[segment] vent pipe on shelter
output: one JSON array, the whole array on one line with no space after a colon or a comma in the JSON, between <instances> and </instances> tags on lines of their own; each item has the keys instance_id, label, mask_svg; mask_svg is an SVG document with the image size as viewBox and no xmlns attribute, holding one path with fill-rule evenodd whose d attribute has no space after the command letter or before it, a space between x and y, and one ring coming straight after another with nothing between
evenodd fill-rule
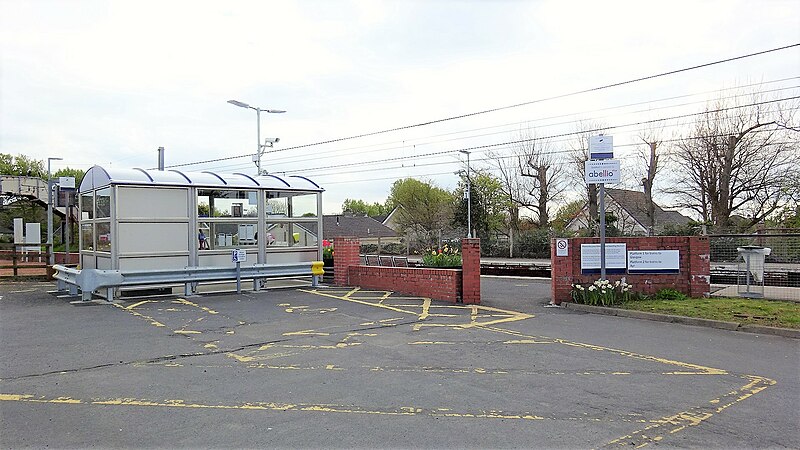
<instances>
[{"instance_id":1,"label":"vent pipe on shelter","mask_svg":"<svg viewBox=\"0 0 800 450\"><path fill-rule=\"evenodd\" d=\"M160 171L164 171L165 165L164 159L165 161L164 154L165 150L164 147L158 147L158 170Z\"/></svg>"}]
</instances>

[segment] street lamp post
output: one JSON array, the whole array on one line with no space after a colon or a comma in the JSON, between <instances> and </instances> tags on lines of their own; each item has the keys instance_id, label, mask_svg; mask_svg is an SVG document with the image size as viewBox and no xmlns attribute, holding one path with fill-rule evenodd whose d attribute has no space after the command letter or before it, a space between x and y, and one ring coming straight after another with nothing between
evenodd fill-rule
<instances>
[{"instance_id":1,"label":"street lamp post","mask_svg":"<svg viewBox=\"0 0 800 450\"><path fill-rule=\"evenodd\" d=\"M269 146L261 143L260 130L260 112L275 113L285 113L285 110L263 109L251 106L249 104L235 100L228 100L228 103L239 107L256 110L257 115L257 151L256 158L257 174L262 175L261 162L261 157L265 148L267 147L271 147L271 144L278 141L278 139L270 139L266 140L271 143Z\"/></svg>"},{"instance_id":2,"label":"street lamp post","mask_svg":"<svg viewBox=\"0 0 800 450\"><path fill-rule=\"evenodd\" d=\"M459 150L459 152L467 155L467 171L466 175L467 183L467 208L468 230L467 236L468 238L472 237L471 218L471 191L470 168L470 152L466 150Z\"/></svg>"},{"instance_id":3,"label":"street lamp post","mask_svg":"<svg viewBox=\"0 0 800 450\"><path fill-rule=\"evenodd\" d=\"M47 242L49 245L49 265L54 265L53 238L52 233L53 221L53 211L52 207L53 199L53 186L51 178L51 161L58 160L63 160L63 158L57 157L49 157L47 160L47 178L48 200Z\"/></svg>"}]
</instances>

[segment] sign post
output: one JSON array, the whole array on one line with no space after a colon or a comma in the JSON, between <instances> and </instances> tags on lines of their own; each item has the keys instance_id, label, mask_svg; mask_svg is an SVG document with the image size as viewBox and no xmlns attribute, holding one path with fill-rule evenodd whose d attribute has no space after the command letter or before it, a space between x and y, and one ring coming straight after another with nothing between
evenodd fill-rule
<instances>
[{"instance_id":1,"label":"sign post","mask_svg":"<svg viewBox=\"0 0 800 450\"><path fill-rule=\"evenodd\" d=\"M242 249L234 249L232 252L232 262L236 262L236 280L237 294L241 294L241 270L240 263L246 261L247 257L246 250Z\"/></svg>"},{"instance_id":2,"label":"sign post","mask_svg":"<svg viewBox=\"0 0 800 450\"><path fill-rule=\"evenodd\" d=\"M601 272L600 277L601 281L606 279L605 242L606 221L605 214L605 195L604 184L607 182L620 182L620 166L619 161L613 159L613 136L609 136L600 135L589 137L589 147L590 159L585 162L585 179L588 184L599 184L599 198L600 246L600 266Z\"/></svg>"}]
</instances>

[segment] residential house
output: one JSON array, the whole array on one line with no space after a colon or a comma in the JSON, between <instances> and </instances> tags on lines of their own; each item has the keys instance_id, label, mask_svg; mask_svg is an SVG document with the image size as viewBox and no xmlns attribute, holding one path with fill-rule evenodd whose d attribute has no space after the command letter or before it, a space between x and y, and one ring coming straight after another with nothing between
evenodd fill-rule
<instances>
[{"instance_id":1,"label":"residential house","mask_svg":"<svg viewBox=\"0 0 800 450\"><path fill-rule=\"evenodd\" d=\"M647 211L648 202L644 192L620 189L605 188L606 197L605 201L607 213L613 214L617 219L614 225L623 235L647 235L650 224ZM667 226L686 226L691 219L676 211L666 210L656 204L654 209L655 215L654 235L662 232ZM567 225L566 230L576 233L583 229L589 229L589 220L588 205L585 205L580 211Z\"/></svg>"},{"instance_id":2,"label":"residential house","mask_svg":"<svg viewBox=\"0 0 800 450\"><path fill-rule=\"evenodd\" d=\"M323 215L323 239L331 241L337 237L356 237L360 239L361 244L378 244L379 241L383 245L391 243L400 243L401 237L398 233L384 225L380 222L370 217L365 216L347 215ZM310 234L316 235L317 232L315 224L307 224Z\"/></svg>"}]
</instances>

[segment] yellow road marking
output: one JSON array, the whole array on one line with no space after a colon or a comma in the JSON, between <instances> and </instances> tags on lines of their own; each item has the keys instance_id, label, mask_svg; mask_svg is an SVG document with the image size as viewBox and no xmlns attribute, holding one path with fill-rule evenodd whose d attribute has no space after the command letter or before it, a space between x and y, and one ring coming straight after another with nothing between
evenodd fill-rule
<instances>
[{"instance_id":1,"label":"yellow road marking","mask_svg":"<svg viewBox=\"0 0 800 450\"><path fill-rule=\"evenodd\" d=\"M119 304L113 303L114 306L124 310L133 315L137 317L142 318L150 322L151 325L158 327L165 327L165 325L159 322L153 318L135 311L127 309Z\"/></svg>"},{"instance_id":2,"label":"yellow road marking","mask_svg":"<svg viewBox=\"0 0 800 450\"><path fill-rule=\"evenodd\" d=\"M436 317L457 317L457 314L431 314L432 308L460 310L469 309L469 322L460 324L425 324L424 326L449 327L455 329L477 328L515 336L502 344L559 344L575 348L612 353L619 356L674 366L682 369L660 375L726 375L749 379L747 384L720 397L710 400L708 404L655 420L594 418L590 417L568 418L546 417L528 412L520 413L506 413L498 410L464 411L460 412L445 408L425 410L420 408L402 407L394 409L374 409L337 405L301 405L262 403L246 403L230 405L213 405L191 404L178 400L153 401L132 399L109 399L84 402L67 397L46 399L14 394L0 394L0 401L25 401L66 404L83 403L87 404L238 409L271 409L369 414L409 415L424 414L440 417L520 419L533 420L551 419L556 420L619 421L649 424L640 430L612 441L606 445L633 445L638 448L660 441L667 435L701 424L709 418L775 384L773 380L761 377L732 375L724 370L606 347L543 336L530 336L523 333L493 326L501 323L526 319L534 315L477 305L432 305L429 298L391 297L391 291L365 291L355 288L343 293L299 289L303 292L385 309L416 316L420 320ZM226 355L249 367L288 370L352 370L330 364L318 367L302 367L294 365L268 365L257 361L297 355L294 353L274 353L267 355L244 356L231 352ZM466 373L488 375L510 373L500 368L361 367L366 370L393 372L423 372ZM629 376L631 372L619 371L608 372L590 371L572 373L530 371L535 374L586 376ZM358 345L362 343L345 343L349 336L336 345L314 346L298 346L280 345L285 348L313 349L318 348L330 349ZM416 341L409 345L452 345L457 343L437 341ZM131 310L146 301L126 308L131 314L148 319L156 326L164 326L151 318ZM308 306L292 307L288 304L281 304L291 310L305 310ZM212 313L217 312L186 301L181 301ZM302 330L291 334L316 333L312 330ZM417 330L424 324L417 323L413 327ZM409 300L418 300L418 304L409 304ZM266 345L265 349L278 345Z\"/></svg>"},{"instance_id":3,"label":"yellow road marking","mask_svg":"<svg viewBox=\"0 0 800 450\"><path fill-rule=\"evenodd\" d=\"M508 412L494 409L457 411L451 408L422 408L410 406L404 406L393 408L374 408L349 405L294 403L268 402L251 402L220 404L208 404L177 399L154 400L131 398L102 398L78 399L67 397L58 397L52 398L27 394L0 394L0 401L7 401L65 405L83 405L175 408L237 410L314 412L395 416L422 416L456 418L493 419L536 421L548 420L559 421L619 422L640 423L652 422L644 419L621 418L577 417L555 417L536 414L528 411L520 412Z\"/></svg>"},{"instance_id":4,"label":"yellow road marking","mask_svg":"<svg viewBox=\"0 0 800 450\"><path fill-rule=\"evenodd\" d=\"M155 301L149 300L145 300L133 304L123 308L127 310L132 310L139 306L140 306L143 304L154 302Z\"/></svg>"},{"instance_id":5,"label":"yellow road marking","mask_svg":"<svg viewBox=\"0 0 800 450\"><path fill-rule=\"evenodd\" d=\"M651 443L661 441L664 436L652 433L658 433L658 428L668 425L676 426L667 432L673 434L691 426L696 426L729 407L775 384L775 381L767 378L755 376L741 376L751 381L739 388L724 395L709 401L711 405L722 405L717 407L703 406L698 406L671 416L667 416L655 421L650 425L642 429L608 442L605 446L626 446L633 445L637 448L643 447Z\"/></svg>"},{"instance_id":6,"label":"yellow road marking","mask_svg":"<svg viewBox=\"0 0 800 450\"><path fill-rule=\"evenodd\" d=\"M415 312L401 309L387 305L368 302L348 297L353 293L358 291L357 287L344 296L344 297L318 291L310 290L299 289L300 291L317 295L348 301L355 303L386 309L407 314L417 315Z\"/></svg>"},{"instance_id":7,"label":"yellow road marking","mask_svg":"<svg viewBox=\"0 0 800 450\"><path fill-rule=\"evenodd\" d=\"M182 298L178 298L175 302L181 304L183 304L198 308L212 315L219 314L217 311L211 309L204 306L199 305L188 300Z\"/></svg>"},{"instance_id":8,"label":"yellow road marking","mask_svg":"<svg viewBox=\"0 0 800 450\"><path fill-rule=\"evenodd\" d=\"M418 320L425 320L429 315L429 311L431 303L431 299L429 298L424 298L423 301L422 308L422 312L419 316Z\"/></svg>"},{"instance_id":9,"label":"yellow road marking","mask_svg":"<svg viewBox=\"0 0 800 450\"><path fill-rule=\"evenodd\" d=\"M284 336L305 335L303 336L313 335L324 336L328 336L329 334L330 333L318 332L317 332L311 329L307 330L303 330L294 332L288 332L281 334Z\"/></svg>"}]
</instances>

